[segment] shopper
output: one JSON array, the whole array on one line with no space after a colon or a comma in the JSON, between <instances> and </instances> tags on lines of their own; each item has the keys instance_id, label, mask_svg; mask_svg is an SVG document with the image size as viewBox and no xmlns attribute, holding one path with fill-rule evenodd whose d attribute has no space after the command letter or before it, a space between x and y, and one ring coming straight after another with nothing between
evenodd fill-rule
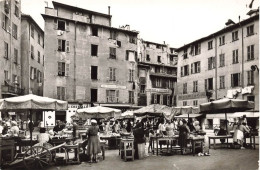
<instances>
[{"instance_id":1,"label":"shopper","mask_svg":"<svg viewBox=\"0 0 260 170\"><path fill-rule=\"evenodd\" d=\"M190 131L189 126L188 128L187 122L184 118L182 121L183 125L179 126L179 142L178 142L182 150L182 154L184 154L186 151L187 145L187 141Z\"/></svg>"}]
</instances>

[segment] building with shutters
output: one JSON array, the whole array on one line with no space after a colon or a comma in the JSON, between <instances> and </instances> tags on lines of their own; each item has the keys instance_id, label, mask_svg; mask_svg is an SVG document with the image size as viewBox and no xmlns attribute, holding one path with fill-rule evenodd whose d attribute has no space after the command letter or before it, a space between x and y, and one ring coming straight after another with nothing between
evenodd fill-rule
<instances>
[{"instance_id":1,"label":"building with shutters","mask_svg":"<svg viewBox=\"0 0 260 170\"><path fill-rule=\"evenodd\" d=\"M137 79L139 86L138 105L143 106L154 104L161 104L169 106L176 106L176 99L175 92L177 77L177 55L174 48L170 48L169 45L140 40L139 43L139 47L140 53L139 51L138 74L138 79Z\"/></svg>"},{"instance_id":2,"label":"building with shutters","mask_svg":"<svg viewBox=\"0 0 260 170\"><path fill-rule=\"evenodd\" d=\"M22 73L21 83L25 94L33 94L41 96L43 96L43 87L44 59L44 33L43 31L30 15L22 14L21 17L21 30L22 28L21 37L21 75Z\"/></svg>"},{"instance_id":3,"label":"building with shutters","mask_svg":"<svg viewBox=\"0 0 260 170\"><path fill-rule=\"evenodd\" d=\"M20 9L21 11L21 4L19 0L4 0L0 2L0 12L1 18L0 37L0 85L1 83L0 92L0 98L12 97L24 94L21 83L21 49L20 45L21 39L21 19L20 21L21 14Z\"/></svg>"},{"instance_id":4,"label":"building with shutters","mask_svg":"<svg viewBox=\"0 0 260 170\"><path fill-rule=\"evenodd\" d=\"M198 106L202 103L227 97L228 98L232 98L243 99L255 102L255 111L259 111L259 17L258 10L251 10L248 14L250 17L235 24L232 20L227 21L225 28L210 35L194 41L183 46L177 49L178 55L178 69L181 71L178 73L177 94L177 106Z\"/></svg>"},{"instance_id":5,"label":"building with shutters","mask_svg":"<svg viewBox=\"0 0 260 170\"><path fill-rule=\"evenodd\" d=\"M137 74L137 31L131 31L129 25L119 28L111 27L111 20L112 16L109 13L105 14L88 10L81 8L56 2L53 3L54 8L45 7L45 14L42 15L45 21L45 46L44 51L45 55L44 90L44 96L70 101L68 103L72 105L84 105L88 106L93 105L104 105L124 110L137 105L137 86L135 81Z\"/></svg>"}]
</instances>

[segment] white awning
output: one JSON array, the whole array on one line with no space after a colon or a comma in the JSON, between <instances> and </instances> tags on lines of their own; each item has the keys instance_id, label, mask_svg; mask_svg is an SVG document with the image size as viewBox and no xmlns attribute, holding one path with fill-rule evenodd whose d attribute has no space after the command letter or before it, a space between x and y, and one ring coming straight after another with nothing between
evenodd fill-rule
<instances>
[{"instance_id":1,"label":"white awning","mask_svg":"<svg viewBox=\"0 0 260 170\"><path fill-rule=\"evenodd\" d=\"M195 118L203 115L201 114L188 114L190 115L186 114L181 114L183 115L175 116L175 118L189 118L187 117L191 118Z\"/></svg>"},{"instance_id":2,"label":"white awning","mask_svg":"<svg viewBox=\"0 0 260 170\"><path fill-rule=\"evenodd\" d=\"M248 117L255 117L255 118L259 117L259 112L237 112L233 113L227 113L227 118L232 118L243 117L241 116L246 115ZM223 113L221 114L206 114L206 118L210 119L215 118L220 118L225 119L225 114Z\"/></svg>"}]
</instances>

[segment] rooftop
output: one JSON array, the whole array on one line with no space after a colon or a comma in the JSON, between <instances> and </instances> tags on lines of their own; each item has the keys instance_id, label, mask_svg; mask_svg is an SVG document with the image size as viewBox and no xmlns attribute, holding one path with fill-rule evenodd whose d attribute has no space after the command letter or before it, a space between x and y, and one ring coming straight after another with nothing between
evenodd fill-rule
<instances>
[{"instance_id":1,"label":"rooftop","mask_svg":"<svg viewBox=\"0 0 260 170\"><path fill-rule=\"evenodd\" d=\"M44 32L36 22L30 15L26 14L23 14L22 12L21 16L21 20L27 19L27 20L35 25L40 32L44 35Z\"/></svg>"}]
</instances>

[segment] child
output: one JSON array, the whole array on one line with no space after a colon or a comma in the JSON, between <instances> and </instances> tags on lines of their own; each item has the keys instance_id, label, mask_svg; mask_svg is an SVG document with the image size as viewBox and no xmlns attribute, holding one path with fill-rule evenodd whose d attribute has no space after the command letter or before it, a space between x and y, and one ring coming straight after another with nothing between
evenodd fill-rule
<instances>
[{"instance_id":1,"label":"child","mask_svg":"<svg viewBox=\"0 0 260 170\"><path fill-rule=\"evenodd\" d=\"M152 151L152 141L151 137L155 137L155 134L153 130L151 128L149 131L149 140L148 153L150 152L150 147L151 149Z\"/></svg>"}]
</instances>

